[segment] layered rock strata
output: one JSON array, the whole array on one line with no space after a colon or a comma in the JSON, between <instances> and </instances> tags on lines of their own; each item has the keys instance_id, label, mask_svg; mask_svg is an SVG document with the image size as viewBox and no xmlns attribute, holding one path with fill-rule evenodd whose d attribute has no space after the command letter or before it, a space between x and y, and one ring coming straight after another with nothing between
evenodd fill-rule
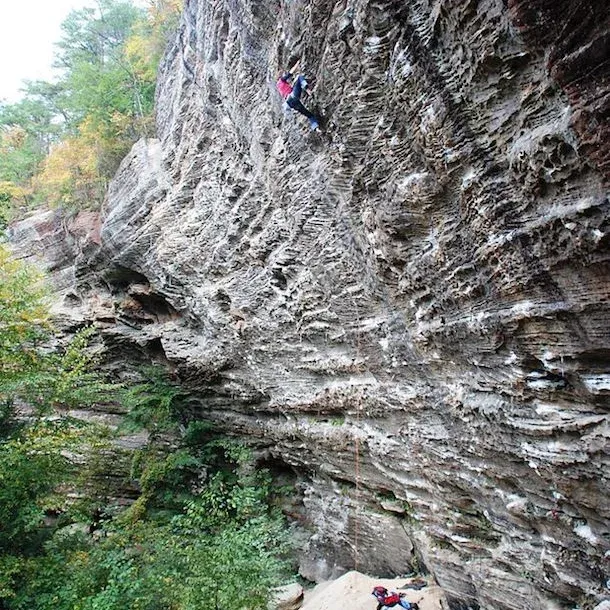
<instances>
[{"instance_id":1,"label":"layered rock strata","mask_svg":"<svg viewBox=\"0 0 610 610\"><path fill-rule=\"evenodd\" d=\"M191 417L206 417L258 447L261 463L295 486L290 515L309 534L302 550L301 573L316 580L355 568L380 575L402 574L417 566L431 571L456 608L531 609L586 607L608 597L610 554L608 488L609 311L607 161L607 65L608 15L594 3L530 2L427 0L373 2L362 0L187 0L181 27L163 62L157 101L158 140L140 141L121 165L105 204L101 241L76 266L77 291L64 302L64 313L74 320L96 319L114 358L143 357L166 363L193 393ZM284 114L274 84L277 72L299 58L312 92L304 101L323 115L325 130L313 133L299 116ZM565 42L566 25L586 22Z\"/></svg>"}]
</instances>

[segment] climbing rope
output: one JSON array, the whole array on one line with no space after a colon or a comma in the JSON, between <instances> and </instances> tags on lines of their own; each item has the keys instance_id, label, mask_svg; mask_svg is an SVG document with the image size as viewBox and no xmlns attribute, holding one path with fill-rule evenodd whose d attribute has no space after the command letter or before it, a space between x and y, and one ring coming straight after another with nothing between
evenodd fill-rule
<instances>
[{"instance_id":1,"label":"climbing rope","mask_svg":"<svg viewBox=\"0 0 610 610\"><path fill-rule=\"evenodd\" d=\"M358 562L359 524L360 489L360 441L359 437L360 419L360 411L362 392L357 402L356 419L355 457L355 477L356 489L355 496L356 508L354 516L354 569L358 572Z\"/></svg>"},{"instance_id":2,"label":"climbing rope","mask_svg":"<svg viewBox=\"0 0 610 610\"><path fill-rule=\"evenodd\" d=\"M359 550L359 531L360 527L359 522L360 498L360 439L359 435L360 427L360 417L364 390L360 389L356 402L356 429L354 449L355 453L354 459L355 469L355 486L356 484L355 497L356 509L354 515L354 569L358 572ZM356 314L357 331L356 344L356 359L359 367L359 363L361 356L361 336L360 331L361 325L359 311L354 296L352 299Z\"/></svg>"}]
</instances>

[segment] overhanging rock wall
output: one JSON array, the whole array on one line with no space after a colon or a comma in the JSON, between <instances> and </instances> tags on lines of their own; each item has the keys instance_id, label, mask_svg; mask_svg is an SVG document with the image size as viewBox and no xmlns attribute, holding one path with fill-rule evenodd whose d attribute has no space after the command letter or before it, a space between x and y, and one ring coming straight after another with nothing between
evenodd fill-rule
<instances>
[{"instance_id":1,"label":"overhanging rock wall","mask_svg":"<svg viewBox=\"0 0 610 610\"><path fill-rule=\"evenodd\" d=\"M308 578L323 578L354 567L377 574L406 573L417 561L430 569L457 606L502 609L588 607L608 595L608 436L609 358L608 207L603 172L607 170L607 64L608 16L601 3L469 1L187 0L181 27L165 58L158 90L158 140L138 143L121 167L108 193L99 248L77 267L80 296L65 302L71 316L96 318L115 354L139 354L165 362L194 393L193 416L208 416L259 447L262 462L297 487L290 515L308 532L301 569ZM327 125L323 134L311 132L302 117L285 115L273 84L278 72L299 56L314 93L304 103L323 111Z\"/></svg>"}]
</instances>

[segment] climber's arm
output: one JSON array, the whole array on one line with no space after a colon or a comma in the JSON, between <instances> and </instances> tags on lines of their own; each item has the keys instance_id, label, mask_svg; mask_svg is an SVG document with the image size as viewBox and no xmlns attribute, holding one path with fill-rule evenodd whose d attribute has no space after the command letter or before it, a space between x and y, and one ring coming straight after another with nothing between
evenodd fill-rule
<instances>
[{"instance_id":1,"label":"climber's arm","mask_svg":"<svg viewBox=\"0 0 610 610\"><path fill-rule=\"evenodd\" d=\"M300 59L296 61L292 68L289 69L289 73L294 76L295 74L296 76L299 67Z\"/></svg>"}]
</instances>

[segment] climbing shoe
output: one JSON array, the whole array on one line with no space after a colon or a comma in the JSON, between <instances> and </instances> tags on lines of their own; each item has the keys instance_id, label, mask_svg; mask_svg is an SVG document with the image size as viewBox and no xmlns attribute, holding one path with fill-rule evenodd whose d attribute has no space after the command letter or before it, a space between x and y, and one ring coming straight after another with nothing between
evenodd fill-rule
<instances>
[{"instance_id":1,"label":"climbing shoe","mask_svg":"<svg viewBox=\"0 0 610 610\"><path fill-rule=\"evenodd\" d=\"M319 123L314 119L309 119L310 126L312 130L317 130L319 127Z\"/></svg>"}]
</instances>

